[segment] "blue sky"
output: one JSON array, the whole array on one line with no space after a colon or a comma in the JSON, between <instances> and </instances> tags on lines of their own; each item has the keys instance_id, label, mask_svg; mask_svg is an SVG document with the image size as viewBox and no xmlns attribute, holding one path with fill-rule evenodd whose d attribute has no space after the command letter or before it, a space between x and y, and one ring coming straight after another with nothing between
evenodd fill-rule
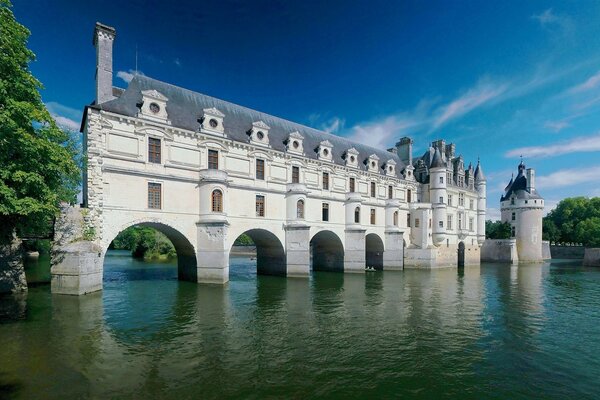
<instances>
[{"instance_id":1,"label":"blue sky","mask_svg":"<svg viewBox=\"0 0 600 400\"><path fill-rule=\"evenodd\" d=\"M536 168L538 189L551 207L563 197L582 195L600 197L600 2L484 1L460 2L390 1L204 1L200 2L126 1L78 2L14 1L15 16L33 32L28 46L38 55L31 71L44 83L43 99L62 125L78 127L84 105L93 100L95 56L91 38L96 20L117 28L114 52L115 85L125 87L138 55L138 70L149 76L379 147L391 147L401 136L413 136L419 155L435 139L442 138L455 143L468 162L480 157L488 179L488 215L497 217L500 195L523 154L527 166Z\"/></svg>"}]
</instances>

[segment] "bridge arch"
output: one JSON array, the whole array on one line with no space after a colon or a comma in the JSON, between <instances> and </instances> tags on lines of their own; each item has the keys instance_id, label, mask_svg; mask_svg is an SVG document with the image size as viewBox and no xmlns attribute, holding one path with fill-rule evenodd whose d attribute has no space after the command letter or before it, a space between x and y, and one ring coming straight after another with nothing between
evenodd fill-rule
<instances>
[{"instance_id":1,"label":"bridge arch","mask_svg":"<svg viewBox=\"0 0 600 400\"><path fill-rule=\"evenodd\" d=\"M233 238L236 239L243 234L249 235L256 247L256 263L257 273L263 275L286 275L286 256L284 247L281 241L275 234L268 230L259 228L255 228L244 231Z\"/></svg>"},{"instance_id":2,"label":"bridge arch","mask_svg":"<svg viewBox=\"0 0 600 400\"><path fill-rule=\"evenodd\" d=\"M134 226L149 227L154 229L164 234L171 242L177 253L177 257L178 279L197 282L197 266L196 249L191 240L180 230L165 222L156 220L134 220L126 223L120 226L117 231L104 234L105 238L103 242L103 259L111 242L115 239L118 234L126 229Z\"/></svg>"},{"instance_id":3,"label":"bridge arch","mask_svg":"<svg viewBox=\"0 0 600 400\"><path fill-rule=\"evenodd\" d=\"M384 242L378 234L374 233L368 233L365 238L365 254L366 266L375 268L377 270L383 270L383 264Z\"/></svg>"},{"instance_id":4,"label":"bridge arch","mask_svg":"<svg viewBox=\"0 0 600 400\"><path fill-rule=\"evenodd\" d=\"M343 272L344 268L344 249L343 242L337 234L328 230L321 230L312 236L310 243L310 252L311 268L316 271L318 270L329 271L336 271Z\"/></svg>"}]
</instances>

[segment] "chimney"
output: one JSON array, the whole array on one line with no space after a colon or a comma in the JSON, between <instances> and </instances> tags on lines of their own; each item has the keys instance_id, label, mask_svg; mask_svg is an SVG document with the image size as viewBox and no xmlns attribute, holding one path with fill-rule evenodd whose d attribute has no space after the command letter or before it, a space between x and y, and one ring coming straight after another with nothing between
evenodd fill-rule
<instances>
[{"instance_id":1,"label":"chimney","mask_svg":"<svg viewBox=\"0 0 600 400\"><path fill-rule=\"evenodd\" d=\"M113 43L116 33L115 28L97 22L95 28L93 40L93 44L96 49L96 104L100 104L115 98L112 91L112 80L113 56L112 51Z\"/></svg>"},{"instance_id":2,"label":"chimney","mask_svg":"<svg viewBox=\"0 0 600 400\"><path fill-rule=\"evenodd\" d=\"M412 146L414 142L411 138L407 137L402 137L396 144L397 154L404 164L408 165L412 165Z\"/></svg>"},{"instance_id":3,"label":"chimney","mask_svg":"<svg viewBox=\"0 0 600 400\"><path fill-rule=\"evenodd\" d=\"M526 171L527 187L527 191L531 193L535 190L535 170L529 167Z\"/></svg>"}]
</instances>

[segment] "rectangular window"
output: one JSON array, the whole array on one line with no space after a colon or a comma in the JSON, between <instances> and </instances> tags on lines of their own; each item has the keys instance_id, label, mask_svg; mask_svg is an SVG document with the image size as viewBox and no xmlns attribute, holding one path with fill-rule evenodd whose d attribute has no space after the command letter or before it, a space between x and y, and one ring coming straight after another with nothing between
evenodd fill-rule
<instances>
[{"instance_id":1,"label":"rectangular window","mask_svg":"<svg viewBox=\"0 0 600 400\"><path fill-rule=\"evenodd\" d=\"M218 151L214 150L208 150L208 169L219 169L219 159L218 161L219 156Z\"/></svg>"},{"instance_id":2,"label":"rectangular window","mask_svg":"<svg viewBox=\"0 0 600 400\"><path fill-rule=\"evenodd\" d=\"M516 235L516 230L515 226L512 226L511 229L511 237L515 237Z\"/></svg>"},{"instance_id":3,"label":"rectangular window","mask_svg":"<svg viewBox=\"0 0 600 400\"><path fill-rule=\"evenodd\" d=\"M373 225L375 225L376 221L376 211L375 209L371 209L370 212L370 223Z\"/></svg>"},{"instance_id":4,"label":"rectangular window","mask_svg":"<svg viewBox=\"0 0 600 400\"><path fill-rule=\"evenodd\" d=\"M452 195L450 194L448 194L448 198L447 199L448 203L446 203L450 206L452 206Z\"/></svg>"},{"instance_id":5,"label":"rectangular window","mask_svg":"<svg viewBox=\"0 0 600 400\"><path fill-rule=\"evenodd\" d=\"M324 191L325 190L329 190L329 173L325 172L323 172L322 181Z\"/></svg>"},{"instance_id":6,"label":"rectangular window","mask_svg":"<svg viewBox=\"0 0 600 400\"><path fill-rule=\"evenodd\" d=\"M470 208L472 211L474 208L474 200L472 199L469 200Z\"/></svg>"},{"instance_id":7,"label":"rectangular window","mask_svg":"<svg viewBox=\"0 0 600 400\"><path fill-rule=\"evenodd\" d=\"M292 169L292 183L299 183L300 177L299 167L297 166L293 166Z\"/></svg>"},{"instance_id":8,"label":"rectangular window","mask_svg":"<svg viewBox=\"0 0 600 400\"><path fill-rule=\"evenodd\" d=\"M458 213L458 228L460 231L463 227L463 218L462 213Z\"/></svg>"},{"instance_id":9,"label":"rectangular window","mask_svg":"<svg viewBox=\"0 0 600 400\"><path fill-rule=\"evenodd\" d=\"M443 204L444 202L443 196L440 196L439 199L439 203Z\"/></svg>"},{"instance_id":10,"label":"rectangular window","mask_svg":"<svg viewBox=\"0 0 600 400\"><path fill-rule=\"evenodd\" d=\"M375 182L371 182L370 187L370 196L372 197L376 197L376 186Z\"/></svg>"},{"instance_id":11,"label":"rectangular window","mask_svg":"<svg viewBox=\"0 0 600 400\"><path fill-rule=\"evenodd\" d=\"M264 180L265 172L265 161L261 159L257 159L256 162L256 179L260 180Z\"/></svg>"},{"instance_id":12,"label":"rectangular window","mask_svg":"<svg viewBox=\"0 0 600 400\"><path fill-rule=\"evenodd\" d=\"M389 185L391 186L388 186L388 198L391 199L393 198L393 186Z\"/></svg>"},{"instance_id":13,"label":"rectangular window","mask_svg":"<svg viewBox=\"0 0 600 400\"><path fill-rule=\"evenodd\" d=\"M459 206L464 206L464 193L459 193Z\"/></svg>"},{"instance_id":14,"label":"rectangular window","mask_svg":"<svg viewBox=\"0 0 600 400\"><path fill-rule=\"evenodd\" d=\"M512 221L515 221L516 219L516 214L517 213L513 212L511 217Z\"/></svg>"},{"instance_id":15,"label":"rectangular window","mask_svg":"<svg viewBox=\"0 0 600 400\"><path fill-rule=\"evenodd\" d=\"M416 218L415 221L415 228L419 228L420 222L419 218Z\"/></svg>"},{"instance_id":16,"label":"rectangular window","mask_svg":"<svg viewBox=\"0 0 600 400\"><path fill-rule=\"evenodd\" d=\"M406 225L407 227L411 227L411 222L410 215L408 212L407 216Z\"/></svg>"},{"instance_id":17,"label":"rectangular window","mask_svg":"<svg viewBox=\"0 0 600 400\"><path fill-rule=\"evenodd\" d=\"M447 184L450 185L452 181L452 173L447 173Z\"/></svg>"},{"instance_id":18,"label":"rectangular window","mask_svg":"<svg viewBox=\"0 0 600 400\"><path fill-rule=\"evenodd\" d=\"M442 184L443 184L444 180L443 176L440 176L439 179L439 183Z\"/></svg>"},{"instance_id":19,"label":"rectangular window","mask_svg":"<svg viewBox=\"0 0 600 400\"><path fill-rule=\"evenodd\" d=\"M447 215L447 230L451 230L452 228L452 215Z\"/></svg>"},{"instance_id":20,"label":"rectangular window","mask_svg":"<svg viewBox=\"0 0 600 400\"><path fill-rule=\"evenodd\" d=\"M161 163L161 139L151 138L149 136L148 141L148 162L153 163Z\"/></svg>"},{"instance_id":21,"label":"rectangular window","mask_svg":"<svg viewBox=\"0 0 600 400\"><path fill-rule=\"evenodd\" d=\"M327 203L323 203L322 206L322 221L329 221L329 204Z\"/></svg>"},{"instance_id":22,"label":"rectangular window","mask_svg":"<svg viewBox=\"0 0 600 400\"><path fill-rule=\"evenodd\" d=\"M148 208L153 209L161 209L161 183L156 183L148 182Z\"/></svg>"},{"instance_id":23,"label":"rectangular window","mask_svg":"<svg viewBox=\"0 0 600 400\"><path fill-rule=\"evenodd\" d=\"M412 195L412 191L409 189L407 192L407 202L410 203L412 199L411 200Z\"/></svg>"},{"instance_id":24,"label":"rectangular window","mask_svg":"<svg viewBox=\"0 0 600 400\"><path fill-rule=\"evenodd\" d=\"M474 218L473 220L472 216L470 219L469 217L469 231L473 231Z\"/></svg>"},{"instance_id":25,"label":"rectangular window","mask_svg":"<svg viewBox=\"0 0 600 400\"><path fill-rule=\"evenodd\" d=\"M256 195L256 216L260 217L264 217L265 213L265 197L261 195Z\"/></svg>"},{"instance_id":26,"label":"rectangular window","mask_svg":"<svg viewBox=\"0 0 600 400\"><path fill-rule=\"evenodd\" d=\"M442 228L443 228L443 221L439 221L439 227Z\"/></svg>"},{"instance_id":27,"label":"rectangular window","mask_svg":"<svg viewBox=\"0 0 600 400\"><path fill-rule=\"evenodd\" d=\"M355 178L351 178L353 177L349 178L349 192L355 192Z\"/></svg>"}]
</instances>

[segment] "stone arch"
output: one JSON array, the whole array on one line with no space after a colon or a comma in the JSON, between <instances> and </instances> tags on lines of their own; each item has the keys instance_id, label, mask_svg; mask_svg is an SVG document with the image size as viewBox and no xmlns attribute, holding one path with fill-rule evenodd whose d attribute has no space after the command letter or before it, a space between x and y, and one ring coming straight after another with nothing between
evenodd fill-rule
<instances>
[{"instance_id":1,"label":"stone arch","mask_svg":"<svg viewBox=\"0 0 600 400\"><path fill-rule=\"evenodd\" d=\"M337 271L343 272L344 268L344 250L343 243L339 236L333 232L328 230L322 230L313 235L310 241L310 252L311 268L314 270Z\"/></svg>"},{"instance_id":2,"label":"stone arch","mask_svg":"<svg viewBox=\"0 0 600 400\"><path fill-rule=\"evenodd\" d=\"M263 275L286 275L286 256L284 248L279 238L273 233L266 229L254 228L241 233L234 238L234 242L241 234L245 234L249 236L255 244L257 255L256 259L257 263L257 273Z\"/></svg>"},{"instance_id":3,"label":"stone arch","mask_svg":"<svg viewBox=\"0 0 600 400\"><path fill-rule=\"evenodd\" d=\"M135 220L122 225L117 231L105 237L103 248L103 259L110 244L119 233L128 228L134 226L141 226L153 228L162 233L172 242L177 254L178 279L197 282L197 265L196 251L195 247L190 239L178 229L167 223L156 220Z\"/></svg>"},{"instance_id":4,"label":"stone arch","mask_svg":"<svg viewBox=\"0 0 600 400\"><path fill-rule=\"evenodd\" d=\"M372 233L368 233L365 238L365 258L367 267L372 267L378 270L383 270L383 263L384 243L378 234Z\"/></svg>"}]
</instances>

